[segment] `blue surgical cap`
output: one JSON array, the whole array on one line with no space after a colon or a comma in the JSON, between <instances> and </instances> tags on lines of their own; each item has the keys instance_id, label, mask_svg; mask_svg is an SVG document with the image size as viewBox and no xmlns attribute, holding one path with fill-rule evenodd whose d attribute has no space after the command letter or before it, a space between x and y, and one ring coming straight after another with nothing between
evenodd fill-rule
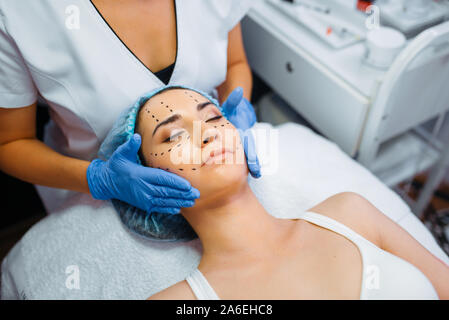
<instances>
[{"instance_id":1,"label":"blue surgical cap","mask_svg":"<svg viewBox=\"0 0 449 320\"><path fill-rule=\"evenodd\" d=\"M112 204L119 215L121 220L130 230L139 235L152 240L159 241L189 241L198 237L190 225L182 215L178 214L173 215L164 213L159 213L155 212L149 213L117 199L113 199ZM219 108L222 113L224 113L217 100L205 93L195 89L183 86L173 85L161 87L146 94L139 98L131 107L126 109L121 113L103 142L98 152L98 157L106 162L118 147L129 140L135 132L136 121L141 107L150 99L157 94L169 89L185 89L194 91L202 95L208 99ZM137 157L140 164L141 164L139 157Z\"/></svg>"}]
</instances>

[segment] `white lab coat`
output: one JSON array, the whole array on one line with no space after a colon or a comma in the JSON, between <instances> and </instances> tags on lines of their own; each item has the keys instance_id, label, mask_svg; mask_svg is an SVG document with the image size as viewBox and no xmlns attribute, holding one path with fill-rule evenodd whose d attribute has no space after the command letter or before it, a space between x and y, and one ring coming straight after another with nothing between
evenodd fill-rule
<instances>
[{"instance_id":1,"label":"white lab coat","mask_svg":"<svg viewBox=\"0 0 449 320\"><path fill-rule=\"evenodd\" d=\"M163 84L152 72L143 65L114 33L89 0L22 0L18 1L0 0L0 107L11 108L26 106L35 102L39 95L49 104L51 120L45 129L45 143L60 153L80 159L91 160L95 157L98 148L121 111L136 101L139 96ZM191 86L210 93L225 80L227 67L227 34L240 20L249 8L251 0L176 0L177 36L177 57L170 83ZM43 187L37 187L48 212L56 211L73 192Z\"/></svg>"}]
</instances>

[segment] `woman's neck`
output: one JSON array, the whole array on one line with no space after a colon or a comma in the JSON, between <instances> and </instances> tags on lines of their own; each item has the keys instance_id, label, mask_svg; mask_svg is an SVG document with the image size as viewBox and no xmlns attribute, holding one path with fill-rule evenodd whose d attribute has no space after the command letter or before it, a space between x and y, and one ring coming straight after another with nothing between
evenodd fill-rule
<instances>
[{"instance_id":1,"label":"woman's neck","mask_svg":"<svg viewBox=\"0 0 449 320\"><path fill-rule=\"evenodd\" d=\"M292 226L291 221L275 218L266 211L255 196L246 181L237 187L233 186L232 195L227 195L215 200L213 205L201 208L193 208L187 212L183 212L184 216L198 235L203 245L203 260L228 263L233 259L239 259L243 257L247 259L257 259L266 257L278 248L282 240L286 239L288 227Z\"/></svg>"}]
</instances>

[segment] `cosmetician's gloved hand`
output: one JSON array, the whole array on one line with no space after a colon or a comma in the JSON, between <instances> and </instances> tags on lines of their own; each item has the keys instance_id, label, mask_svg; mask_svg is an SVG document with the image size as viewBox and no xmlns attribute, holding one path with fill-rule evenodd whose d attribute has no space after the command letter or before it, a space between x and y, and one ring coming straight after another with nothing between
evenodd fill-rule
<instances>
[{"instance_id":1,"label":"cosmetician's gloved hand","mask_svg":"<svg viewBox=\"0 0 449 320\"><path fill-rule=\"evenodd\" d=\"M255 111L252 105L243 95L243 89L240 87L238 87L232 91L226 100L223 104L222 107L228 118L235 127L242 130L246 130L250 128L255 124L257 120L256 116Z\"/></svg>"},{"instance_id":2,"label":"cosmetician's gloved hand","mask_svg":"<svg viewBox=\"0 0 449 320\"><path fill-rule=\"evenodd\" d=\"M141 138L139 134L134 134L129 141L120 146L112 155L109 160L105 161L98 159L93 160L87 170L87 179L90 191L92 195L95 199L103 200L116 199L126 202L147 212L157 212L171 214L175 214L179 213L181 207L190 207L194 205L194 200L200 196L199 191L191 186L189 182L181 177L163 170L143 166L137 163L137 153L141 144Z\"/></svg>"},{"instance_id":3,"label":"cosmetician's gloved hand","mask_svg":"<svg viewBox=\"0 0 449 320\"><path fill-rule=\"evenodd\" d=\"M260 166L256 151L254 139L249 129L257 122L256 114L252 105L243 95L243 89L239 86L231 92L231 93L223 104L222 107L228 119L239 131L242 142L244 146L244 149L247 160L249 171L254 178L259 178L261 175L260 170Z\"/></svg>"}]
</instances>

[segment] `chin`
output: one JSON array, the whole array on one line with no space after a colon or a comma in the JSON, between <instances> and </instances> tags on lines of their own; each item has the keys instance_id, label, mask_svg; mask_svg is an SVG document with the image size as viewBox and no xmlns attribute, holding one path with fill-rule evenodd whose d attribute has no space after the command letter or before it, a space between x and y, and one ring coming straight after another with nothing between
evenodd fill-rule
<instances>
[{"instance_id":1,"label":"chin","mask_svg":"<svg viewBox=\"0 0 449 320\"><path fill-rule=\"evenodd\" d=\"M246 163L244 164L216 164L203 169L201 176L195 181L190 181L194 187L196 187L200 192L202 197L206 197L212 194L216 194L231 188L236 188L243 183L247 182L248 174L248 169Z\"/></svg>"},{"instance_id":2,"label":"chin","mask_svg":"<svg viewBox=\"0 0 449 320\"><path fill-rule=\"evenodd\" d=\"M222 202L231 199L241 191L243 187L247 184L249 171L246 164L220 165L214 165L202 170L201 174L196 176L184 177L189 180L193 187L197 188L201 194L199 199L197 199L194 206L189 208L183 208L181 213L186 214L209 207L213 207Z\"/></svg>"}]
</instances>

